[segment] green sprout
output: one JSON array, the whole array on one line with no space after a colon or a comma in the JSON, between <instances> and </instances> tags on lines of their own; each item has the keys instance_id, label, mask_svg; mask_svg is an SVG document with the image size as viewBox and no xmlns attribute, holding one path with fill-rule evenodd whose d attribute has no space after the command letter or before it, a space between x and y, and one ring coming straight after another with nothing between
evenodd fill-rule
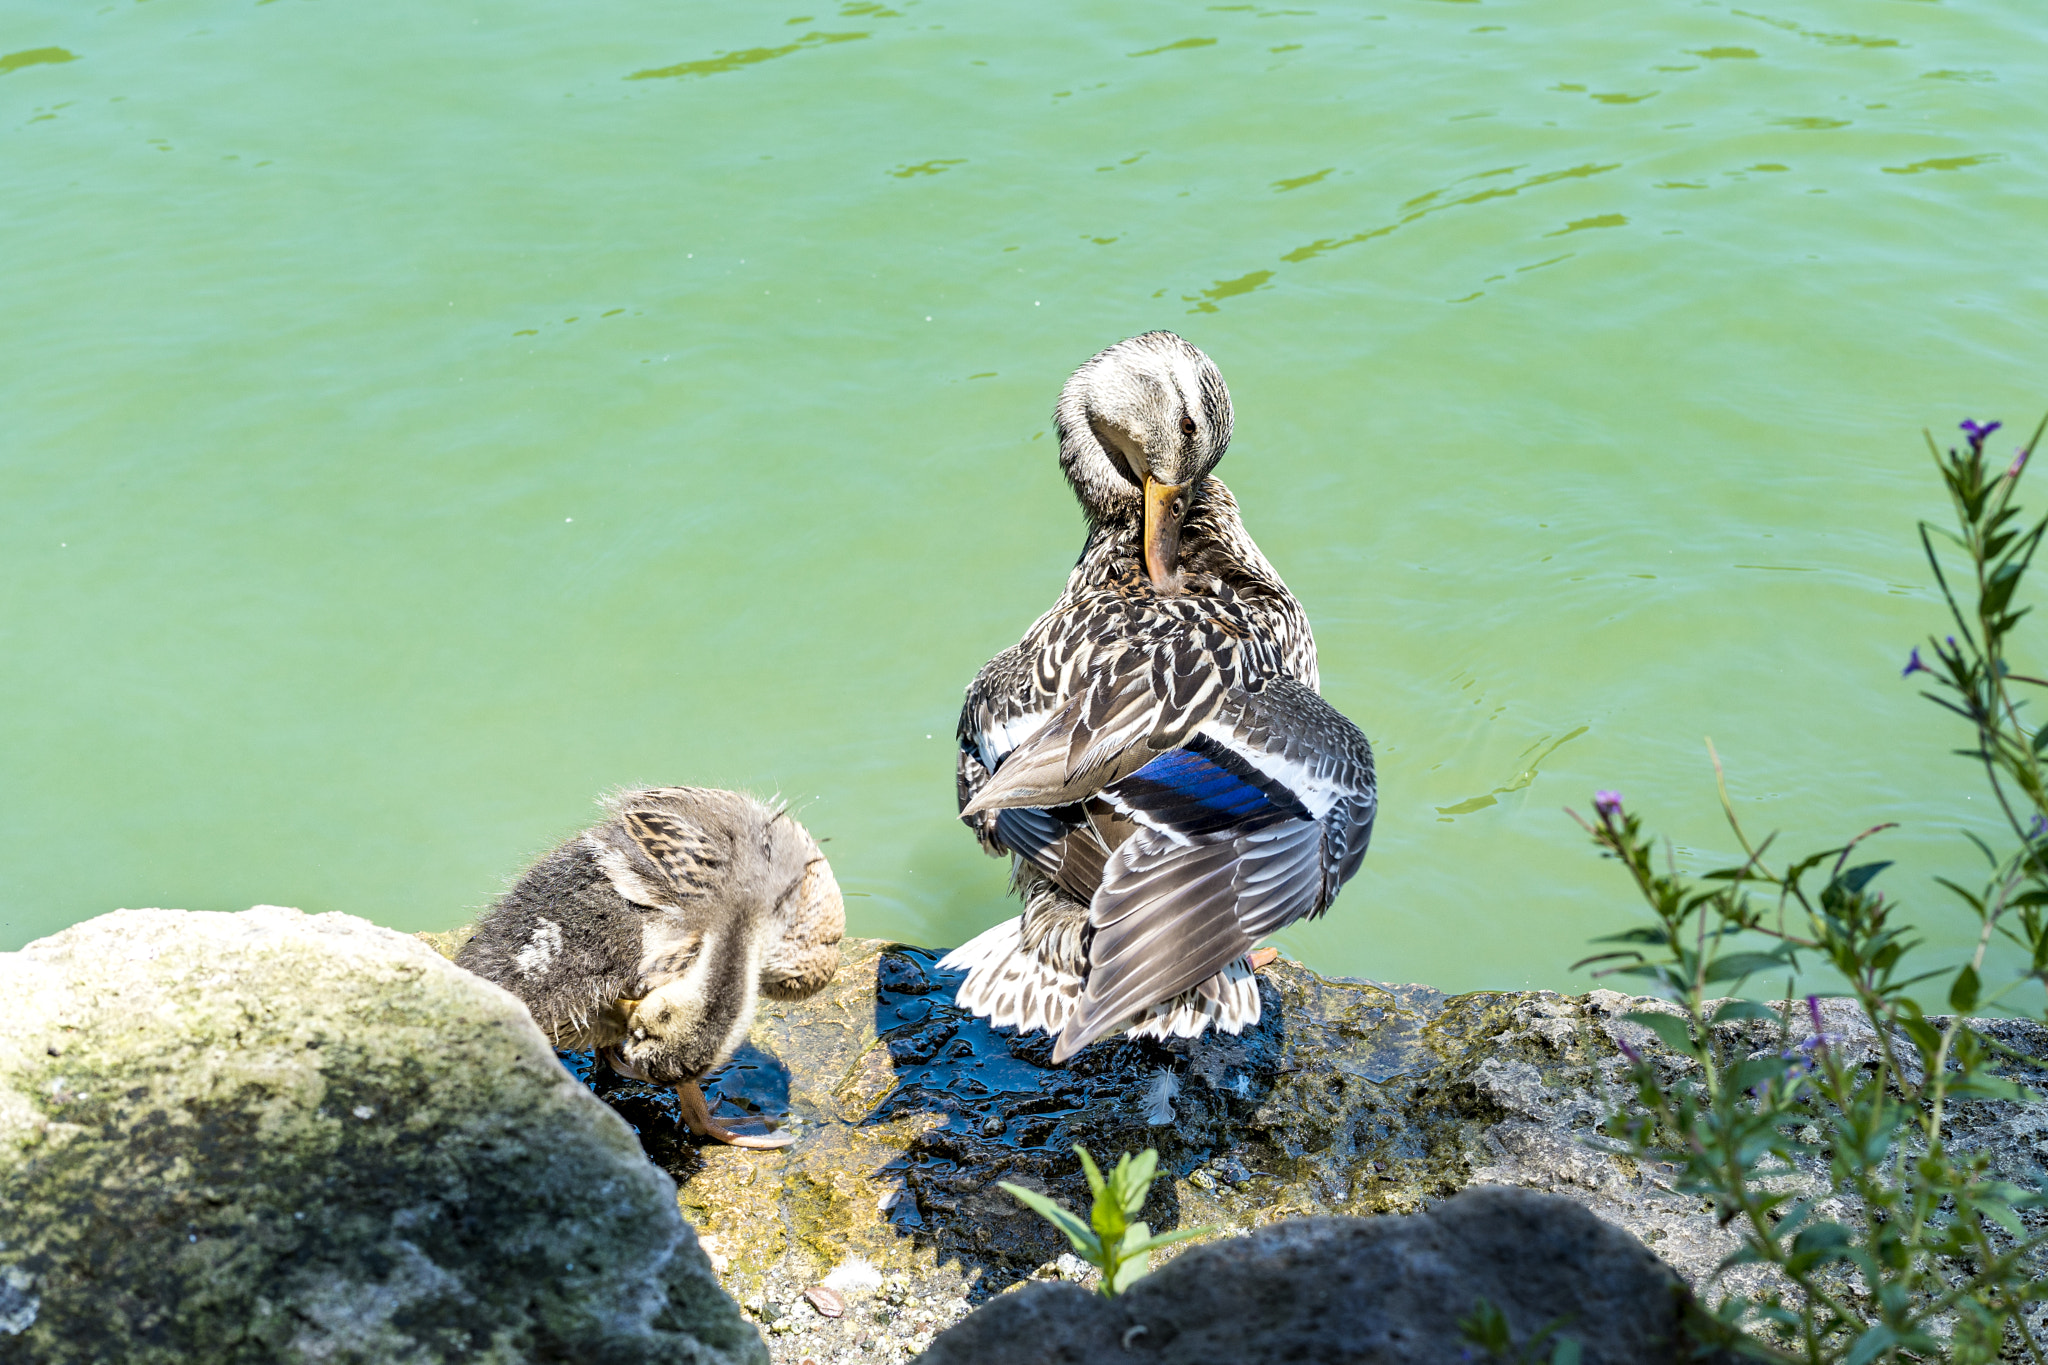
<instances>
[{"instance_id":1,"label":"green sprout","mask_svg":"<svg viewBox=\"0 0 2048 1365\"><path fill-rule=\"evenodd\" d=\"M1157 1172L1157 1149L1148 1149L1135 1157L1125 1153L1106 1179L1083 1146L1074 1145L1094 1196L1091 1217L1087 1223L1048 1197L1006 1181L1000 1187L1065 1233L1078 1255L1101 1270L1100 1292L1107 1298L1121 1293L1149 1271L1149 1253L1154 1250L1211 1231L1206 1226L1153 1235L1146 1222L1135 1218L1144 1205Z\"/></svg>"},{"instance_id":2,"label":"green sprout","mask_svg":"<svg viewBox=\"0 0 2048 1365\"><path fill-rule=\"evenodd\" d=\"M1514 1343L1511 1328L1504 1314L1483 1296L1475 1299L1473 1311L1458 1320L1461 1337L1469 1344L1486 1351L1488 1360L1504 1365L1580 1365L1582 1354L1580 1343L1576 1339L1554 1335L1570 1320L1571 1314L1556 1318L1541 1328L1525 1343L1519 1346ZM1547 1341L1551 1348L1546 1354L1543 1349Z\"/></svg>"}]
</instances>

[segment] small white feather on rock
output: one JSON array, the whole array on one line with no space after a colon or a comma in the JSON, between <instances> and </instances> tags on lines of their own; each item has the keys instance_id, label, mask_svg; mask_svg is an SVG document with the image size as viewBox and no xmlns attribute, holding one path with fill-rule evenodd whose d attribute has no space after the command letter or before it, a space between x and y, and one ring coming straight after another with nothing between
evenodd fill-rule
<instances>
[{"instance_id":1,"label":"small white feather on rock","mask_svg":"<svg viewBox=\"0 0 2048 1365\"><path fill-rule=\"evenodd\" d=\"M880 1288L882 1281L881 1272L868 1261L859 1257L851 1257L836 1268L821 1281L822 1286L842 1293Z\"/></svg>"},{"instance_id":2,"label":"small white feather on rock","mask_svg":"<svg viewBox=\"0 0 2048 1365\"><path fill-rule=\"evenodd\" d=\"M1172 1123L1176 1117L1171 1101L1180 1093L1180 1084L1176 1076L1168 1070L1160 1069L1154 1076L1148 1087L1143 1101L1145 1122L1150 1126L1160 1126Z\"/></svg>"}]
</instances>

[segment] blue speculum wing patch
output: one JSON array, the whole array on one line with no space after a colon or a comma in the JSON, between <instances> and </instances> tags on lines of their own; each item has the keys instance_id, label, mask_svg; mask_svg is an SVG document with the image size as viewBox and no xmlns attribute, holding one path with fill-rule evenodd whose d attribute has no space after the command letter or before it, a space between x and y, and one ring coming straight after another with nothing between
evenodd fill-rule
<instances>
[{"instance_id":1,"label":"blue speculum wing patch","mask_svg":"<svg viewBox=\"0 0 2048 1365\"><path fill-rule=\"evenodd\" d=\"M1309 819L1308 812L1286 788L1203 735L1195 736L1186 747L1167 752L1108 789L1107 794L1158 824L1184 835L1197 836L1228 831L1249 832L1286 819Z\"/></svg>"}]
</instances>

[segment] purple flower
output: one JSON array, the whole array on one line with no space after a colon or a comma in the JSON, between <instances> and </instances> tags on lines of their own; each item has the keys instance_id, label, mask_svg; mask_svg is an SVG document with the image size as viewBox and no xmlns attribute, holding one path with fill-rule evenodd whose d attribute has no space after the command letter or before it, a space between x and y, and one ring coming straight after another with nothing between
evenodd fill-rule
<instances>
[{"instance_id":1,"label":"purple flower","mask_svg":"<svg viewBox=\"0 0 2048 1365\"><path fill-rule=\"evenodd\" d=\"M1640 1065L1643 1060L1642 1055L1624 1039L1617 1036L1614 1040L1622 1053L1632 1064Z\"/></svg>"},{"instance_id":2,"label":"purple flower","mask_svg":"<svg viewBox=\"0 0 2048 1365\"><path fill-rule=\"evenodd\" d=\"M1791 1049L1781 1052L1780 1057L1791 1064L1787 1069L1786 1080L1792 1080L1814 1071L1817 1065L1815 1058L1829 1047L1838 1045L1845 1041L1845 1035L1818 1032L1795 1044Z\"/></svg>"},{"instance_id":3,"label":"purple flower","mask_svg":"<svg viewBox=\"0 0 2048 1365\"><path fill-rule=\"evenodd\" d=\"M1824 1038L1825 1032L1818 994L1809 994L1806 998L1806 1004L1814 1029L1815 1037Z\"/></svg>"},{"instance_id":4,"label":"purple flower","mask_svg":"<svg viewBox=\"0 0 2048 1365\"><path fill-rule=\"evenodd\" d=\"M2033 816L2025 836L2028 841L2032 842L2040 840L2044 835L2048 835L2048 815L2037 813Z\"/></svg>"},{"instance_id":5,"label":"purple flower","mask_svg":"<svg viewBox=\"0 0 2048 1365\"><path fill-rule=\"evenodd\" d=\"M1966 419L1960 425L1960 429L1964 432L1973 451L1981 450L1983 444L1989 435L2001 427L2003 423L1998 421L1982 424Z\"/></svg>"},{"instance_id":6,"label":"purple flower","mask_svg":"<svg viewBox=\"0 0 2048 1365\"><path fill-rule=\"evenodd\" d=\"M1916 646L1911 649L1908 663L1902 672L1902 677L1909 676L1916 672L1931 672L1921 660Z\"/></svg>"},{"instance_id":7,"label":"purple flower","mask_svg":"<svg viewBox=\"0 0 2048 1365\"><path fill-rule=\"evenodd\" d=\"M2017 448L2014 459L2008 469L2006 478L2017 478L2024 467L2031 452L2026 448Z\"/></svg>"},{"instance_id":8,"label":"purple flower","mask_svg":"<svg viewBox=\"0 0 2048 1365\"><path fill-rule=\"evenodd\" d=\"M1622 811L1622 796L1617 790L1597 790L1594 795L1594 806L1603 821L1610 821Z\"/></svg>"}]
</instances>

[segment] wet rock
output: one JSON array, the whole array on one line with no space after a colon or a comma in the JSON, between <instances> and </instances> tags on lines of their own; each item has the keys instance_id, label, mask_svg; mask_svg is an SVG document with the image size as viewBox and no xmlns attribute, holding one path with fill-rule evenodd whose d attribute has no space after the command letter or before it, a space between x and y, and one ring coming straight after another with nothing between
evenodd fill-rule
<instances>
[{"instance_id":1,"label":"wet rock","mask_svg":"<svg viewBox=\"0 0 2048 1365\"><path fill-rule=\"evenodd\" d=\"M933 1365L1041 1365L1129 1358L1184 1364L1340 1361L1362 1365L1436 1365L1470 1356L1457 1321L1484 1300L1505 1317L1516 1345L1525 1348L1548 1326L1556 1332L1532 1358L1549 1359L1552 1342L1575 1339L1584 1365L1658 1365L1694 1359L1680 1326L1686 1295L1679 1279L1639 1242L1566 1199L1514 1189L1482 1188L1465 1192L1424 1214L1366 1219L1321 1216L1269 1225L1240 1240L1194 1248L1112 1301L1070 1285L1041 1285L1000 1297L934 1340L921 1359Z\"/></svg>"},{"instance_id":2,"label":"wet rock","mask_svg":"<svg viewBox=\"0 0 2048 1365\"><path fill-rule=\"evenodd\" d=\"M101 916L0 958L0 1270L0 1358L37 1362L412 1362L564 1359L733 1365L767 1358L759 1336L723 1291L675 1203L674 1184L646 1161L628 1128L567 1073L514 998L461 972L409 937L345 916L263 907L235 915L140 909Z\"/></svg>"},{"instance_id":3,"label":"wet rock","mask_svg":"<svg viewBox=\"0 0 2048 1365\"><path fill-rule=\"evenodd\" d=\"M1161 1043L1109 1038L1053 1069L1048 1039L996 1031L951 1004L961 975L938 971L933 951L848 939L836 981L805 1002L763 1002L748 1048L705 1087L719 1113L791 1121L801 1140L770 1154L703 1146L678 1125L668 1093L573 1063L640 1133L649 1153L682 1184L680 1197L735 1296L789 1304L852 1257L880 1268L909 1306L851 1297L843 1319L793 1313L769 1342L776 1359L898 1360L965 1309L1025 1280L1058 1280L1066 1241L997 1187L1010 1180L1085 1211L1088 1195L1072 1143L1105 1157L1156 1146L1163 1171L1143 1215L1156 1229L1204 1225L1229 1238L1287 1218L1422 1212L1471 1186L1509 1186L1559 1195L1642 1240L1712 1302L1731 1286L1753 1291L1767 1283L1755 1266L1714 1275L1737 1241L1695 1198L1673 1191L1670 1173L1617 1156L1597 1130L1604 1115L1629 1099L1620 1039L1652 1057L1675 1079L1690 1063L1664 1052L1628 1012L1670 1006L1618 994L1480 993L1452 998L1425 987L1330 979L1283 961L1260 975L1265 1018L1245 1035ZM1957 1141L1986 1150L2016 1180L2048 1154L2048 1107L1978 1101L1954 1112ZM2024 1054L2048 1055L2048 1029L1999 1023L2004 1041ZM1769 1023L1732 1025L1730 1040L1748 1052L1781 1046ZM1832 1005L1827 1028L1874 1058L1876 1039ZM1170 1122L1155 1123L1157 1098L1169 1090ZM1817 1183L1817 1167L1793 1178Z\"/></svg>"}]
</instances>

